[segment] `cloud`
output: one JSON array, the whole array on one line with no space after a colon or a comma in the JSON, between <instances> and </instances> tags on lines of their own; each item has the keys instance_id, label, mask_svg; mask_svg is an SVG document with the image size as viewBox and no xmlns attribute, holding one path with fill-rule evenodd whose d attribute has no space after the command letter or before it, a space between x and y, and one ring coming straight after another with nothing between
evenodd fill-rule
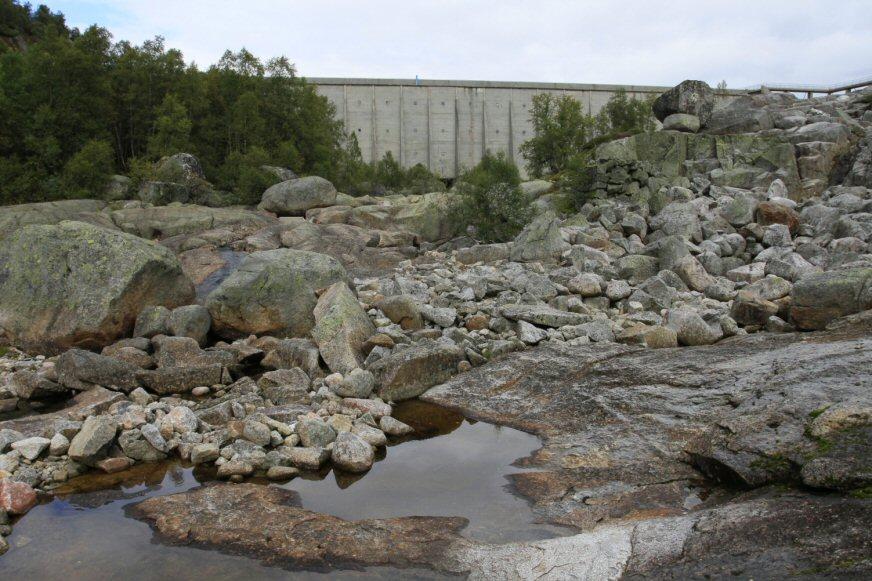
<instances>
[{"instance_id":1,"label":"cloud","mask_svg":"<svg viewBox=\"0 0 872 581\"><path fill-rule=\"evenodd\" d=\"M723 79L733 88L764 82L797 82L827 84L872 74L872 13L867 0L672 1L659 3L648 0L597 1L371 0L272 1L268 0L70 0L49 2L52 8L65 12L73 26L96 22L108 26L117 38L139 42L159 34L203 68L217 61L224 50L245 47L261 57L287 55L305 76L407 77L671 85L685 78L699 78L715 83Z\"/></svg>"}]
</instances>

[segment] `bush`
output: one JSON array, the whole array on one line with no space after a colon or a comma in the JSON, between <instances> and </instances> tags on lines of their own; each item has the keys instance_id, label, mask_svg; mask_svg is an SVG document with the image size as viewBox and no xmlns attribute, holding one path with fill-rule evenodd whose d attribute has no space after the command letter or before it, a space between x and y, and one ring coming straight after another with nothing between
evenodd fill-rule
<instances>
[{"instance_id":1,"label":"bush","mask_svg":"<svg viewBox=\"0 0 872 581\"><path fill-rule=\"evenodd\" d=\"M596 122L598 134L602 136L626 133L634 134L653 130L655 125L652 111L653 97L642 100L628 97L625 90L621 88L612 96L597 116Z\"/></svg>"},{"instance_id":2,"label":"bush","mask_svg":"<svg viewBox=\"0 0 872 581\"><path fill-rule=\"evenodd\" d=\"M110 145L104 141L90 140L65 164L61 178L61 188L67 196L76 198L103 197L109 180L114 171L114 154Z\"/></svg>"},{"instance_id":3,"label":"bush","mask_svg":"<svg viewBox=\"0 0 872 581\"><path fill-rule=\"evenodd\" d=\"M473 227L477 238L486 242L499 242L513 239L533 217L533 211L530 200L521 190L519 186L521 181L518 169L502 152L496 155L487 152L477 166L465 172L460 176L456 190L458 195L451 210L453 219L460 225Z\"/></svg>"},{"instance_id":4,"label":"bush","mask_svg":"<svg viewBox=\"0 0 872 581\"><path fill-rule=\"evenodd\" d=\"M247 153L233 152L227 157L225 162L218 171L217 187L233 192L239 204L248 205L254 205L259 202L264 191L281 180L273 174L260 168L264 165L270 165L270 157L264 149L257 147L252 147Z\"/></svg>"},{"instance_id":5,"label":"bush","mask_svg":"<svg viewBox=\"0 0 872 581\"><path fill-rule=\"evenodd\" d=\"M593 137L594 127L594 119L582 112L581 103L569 95L555 96L548 93L534 95L531 112L531 120L536 135L521 145L521 151L528 163L527 167L530 174L537 178L547 173L555 174L563 170L571 157L580 150L589 139Z\"/></svg>"},{"instance_id":6,"label":"bush","mask_svg":"<svg viewBox=\"0 0 872 581\"><path fill-rule=\"evenodd\" d=\"M577 212L593 195L596 178L596 165L593 161L589 151L574 155L569 161L565 170L561 176L559 184L562 190L568 194L568 199Z\"/></svg>"}]
</instances>

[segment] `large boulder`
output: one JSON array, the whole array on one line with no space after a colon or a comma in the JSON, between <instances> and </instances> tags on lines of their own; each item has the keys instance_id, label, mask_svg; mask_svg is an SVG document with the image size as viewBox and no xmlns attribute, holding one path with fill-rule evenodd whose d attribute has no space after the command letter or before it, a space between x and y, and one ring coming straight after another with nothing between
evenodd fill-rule
<instances>
[{"instance_id":1,"label":"large boulder","mask_svg":"<svg viewBox=\"0 0 872 581\"><path fill-rule=\"evenodd\" d=\"M194 289L171 250L133 236L84 223L68 221L55 225L28 226L15 233L0 247L0 334L5 334L7 340L26 349L55 354L72 347L94 348L104 346L131 332L138 313L148 305L180 306L194 300Z\"/></svg>"},{"instance_id":2,"label":"large boulder","mask_svg":"<svg viewBox=\"0 0 872 581\"><path fill-rule=\"evenodd\" d=\"M790 315L792 321L799 329L822 329L836 318L855 313L872 308L872 268L861 267L831 271L807 275L796 282L792 289Z\"/></svg>"},{"instance_id":3,"label":"large boulder","mask_svg":"<svg viewBox=\"0 0 872 581\"><path fill-rule=\"evenodd\" d=\"M416 397L434 385L444 382L457 372L457 366L464 358L464 351L459 346L437 343L421 343L394 353L376 362L370 369L379 384L379 395L386 401L399 401Z\"/></svg>"},{"instance_id":4,"label":"large boulder","mask_svg":"<svg viewBox=\"0 0 872 581\"><path fill-rule=\"evenodd\" d=\"M327 364L331 371L346 374L360 366L363 360L362 347L366 340L375 333L375 327L352 292L344 282L339 282L332 285L319 299L313 313L315 320L312 336L318 345L321 356Z\"/></svg>"},{"instance_id":5,"label":"large boulder","mask_svg":"<svg viewBox=\"0 0 872 581\"><path fill-rule=\"evenodd\" d=\"M270 211L282 216L300 216L305 215L306 211L313 208L331 206L336 203L336 190L332 183L325 179L317 176L310 176L302 178L287 180L274 185L266 190L258 207L260 209Z\"/></svg>"},{"instance_id":6,"label":"large boulder","mask_svg":"<svg viewBox=\"0 0 872 581\"><path fill-rule=\"evenodd\" d=\"M212 208L194 205L184 206L164 206L145 208L129 208L113 211L110 216L113 224L124 231L145 238L164 238L222 228L238 234L241 238L262 228L276 223L275 219L258 212L236 208Z\"/></svg>"},{"instance_id":7,"label":"large boulder","mask_svg":"<svg viewBox=\"0 0 872 581\"><path fill-rule=\"evenodd\" d=\"M0 213L0 240L4 239L20 228L28 225L45 224L56 224L64 220L74 220L90 222L99 219L97 213L107 206L105 202L99 200L82 199L78 200L67 200L52 202L34 203L3 207Z\"/></svg>"},{"instance_id":8,"label":"large boulder","mask_svg":"<svg viewBox=\"0 0 872 581\"><path fill-rule=\"evenodd\" d=\"M212 331L228 338L244 337L251 334L290 337L305 337L315 325L313 311L318 301L316 292L339 282L346 282L347 276L345 269L337 260L329 256L313 252L285 249L253 252L245 258L239 267L207 297L206 304L212 317Z\"/></svg>"},{"instance_id":9,"label":"large boulder","mask_svg":"<svg viewBox=\"0 0 872 581\"><path fill-rule=\"evenodd\" d=\"M662 94L654 101L652 109L658 120L663 121L669 116L675 114L685 114L697 116L703 125L708 121L714 109L715 103L715 93L706 82L695 80L686 80Z\"/></svg>"},{"instance_id":10,"label":"large boulder","mask_svg":"<svg viewBox=\"0 0 872 581\"><path fill-rule=\"evenodd\" d=\"M560 220L552 213L544 213L536 218L518 234L511 249L511 259L518 262L539 261L555 261L560 254L570 248L569 244L564 240L560 231Z\"/></svg>"}]
</instances>

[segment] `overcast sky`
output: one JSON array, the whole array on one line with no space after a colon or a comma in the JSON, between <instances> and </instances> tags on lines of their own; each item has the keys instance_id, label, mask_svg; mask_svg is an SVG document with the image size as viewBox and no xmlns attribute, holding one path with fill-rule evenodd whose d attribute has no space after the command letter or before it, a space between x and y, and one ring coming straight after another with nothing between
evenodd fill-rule
<instances>
[{"instance_id":1,"label":"overcast sky","mask_svg":"<svg viewBox=\"0 0 872 581\"><path fill-rule=\"evenodd\" d=\"M139 42L157 35L165 37L168 46L181 49L187 59L206 69L227 49L246 48L262 58L286 55L305 77L327 76L532 81L672 85L686 78L700 78L714 84L724 79L734 89L764 82L833 83L872 75L872 0L730 0L610 1L566 0L307 0L44 0L52 9L64 12L70 25L82 27L96 22L110 29L116 38Z\"/></svg>"}]
</instances>

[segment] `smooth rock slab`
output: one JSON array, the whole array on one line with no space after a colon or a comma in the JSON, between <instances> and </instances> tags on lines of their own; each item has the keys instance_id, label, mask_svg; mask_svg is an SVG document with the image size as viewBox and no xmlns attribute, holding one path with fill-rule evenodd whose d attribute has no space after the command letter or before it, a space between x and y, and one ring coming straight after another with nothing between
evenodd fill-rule
<instances>
[{"instance_id":1,"label":"smooth rock slab","mask_svg":"<svg viewBox=\"0 0 872 581\"><path fill-rule=\"evenodd\" d=\"M466 519L457 517L412 517L350 521L301 509L298 493L273 487L249 484L207 486L190 492L148 499L129 508L127 513L136 518L148 521L162 538L177 544L190 544L258 557L265 563L328 571L340 564L355 566L387 565L401 567L428 565L438 561L457 537L457 532L467 524Z\"/></svg>"}]
</instances>

